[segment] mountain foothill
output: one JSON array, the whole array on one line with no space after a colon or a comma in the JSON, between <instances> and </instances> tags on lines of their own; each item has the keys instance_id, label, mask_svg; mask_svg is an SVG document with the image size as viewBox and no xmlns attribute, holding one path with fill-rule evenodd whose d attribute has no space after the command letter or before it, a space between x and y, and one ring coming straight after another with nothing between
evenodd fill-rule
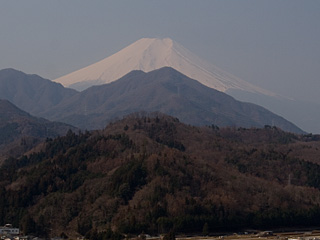
<instances>
[{"instance_id":1,"label":"mountain foothill","mask_svg":"<svg viewBox=\"0 0 320 240\"><path fill-rule=\"evenodd\" d=\"M51 236L66 236L72 238L83 236L87 239L118 239L143 233L152 235L165 234L173 230L178 234L211 234L250 229L264 229L296 227L308 227L317 225L320 214L320 165L319 161L320 137L316 135L301 135L285 132L276 127L253 128L219 127L215 126L197 127L182 123L177 118L158 113L135 113L113 123L101 130L77 132L68 131L67 135L48 140L32 152L20 158L12 158L4 163L0 169L0 224L10 222L19 227L23 233L46 237Z\"/></svg>"}]
</instances>

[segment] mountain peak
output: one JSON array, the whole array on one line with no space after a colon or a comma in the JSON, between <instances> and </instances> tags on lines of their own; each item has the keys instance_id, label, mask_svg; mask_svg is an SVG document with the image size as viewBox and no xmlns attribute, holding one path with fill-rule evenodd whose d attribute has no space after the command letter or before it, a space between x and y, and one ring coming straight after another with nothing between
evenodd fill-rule
<instances>
[{"instance_id":1,"label":"mountain peak","mask_svg":"<svg viewBox=\"0 0 320 240\"><path fill-rule=\"evenodd\" d=\"M173 44L173 40L170 38L142 38L138 40L134 43L137 43L141 41L146 42L152 43L153 42L160 42L168 45Z\"/></svg>"},{"instance_id":2,"label":"mountain peak","mask_svg":"<svg viewBox=\"0 0 320 240\"><path fill-rule=\"evenodd\" d=\"M173 46L174 42L171 38L142 38L130 45L137 44L142 44L146 46L154 44L157 45L162 45L167 47L170 48Z\"/></svg>"},{"instance_id":3,"label":"mountain peak","mask_svg":"<svg viewBox=\"0 0 320 240\"><path fill-rule=\"evenodd\" d=\"M142 38L114 54L98 62L74 72L54 80L66 86L79 90L83 90L94 85L99 85L112 82L120 78L133 70L141 70L145 72L149 72L166 66L171 67L189 77L198 81L204 85L217 90L224 92L230 89L236 89L256 93L261 93L265 95L275 95L272 93L257 87L234 76L203 60L188 50L178 43L169 38Z\"/></svg>"}]
</instances>

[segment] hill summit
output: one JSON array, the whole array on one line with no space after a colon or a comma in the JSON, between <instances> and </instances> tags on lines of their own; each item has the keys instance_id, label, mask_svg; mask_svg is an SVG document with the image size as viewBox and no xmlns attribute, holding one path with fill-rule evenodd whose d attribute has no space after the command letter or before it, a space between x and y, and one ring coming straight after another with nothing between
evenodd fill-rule
<instances>
[{"instance_id":1,"label":"hill summit","mask_svg":"<svg viewBox=\"0 0 320 240\"><path fill-rule=\"evenodd\" d=\"M54 80L62 84L67 87L73 88L77 90L83 90L94 85L99 85L112 82L120 78L133 70L141 70L145 72L149 72L164 67L171 67L189 77L198 81L204 85L217 90L224 92L230 89L242 90L254 93L260 93L266 95L274 95L273 93L266 91L236 77L203 60L178 43L169 38L160 39L156 38L142 38L114 54L98 62Z\"/></svg>"}]
</instances>

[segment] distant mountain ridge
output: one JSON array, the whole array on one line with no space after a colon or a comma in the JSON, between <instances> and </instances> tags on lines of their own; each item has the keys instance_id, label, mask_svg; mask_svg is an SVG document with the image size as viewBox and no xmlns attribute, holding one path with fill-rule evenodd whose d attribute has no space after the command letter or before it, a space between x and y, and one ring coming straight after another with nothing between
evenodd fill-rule
<instances>
[{"instance_id":1,"label":"distant mountain ridge","mask_svg":"<svg viewBox=\"0 0 320 240\"><path fill-rule=\"evenodd\" d=\"M61 84L55 83L35 75L28 75L16 70L17 78L15 77L14 70L0 70L0 91L7 94L6 85L13 89L7 98L20 108L34 115L46 118L52 121L61 121L80 128L91 129L104 128L108 122L116 118L120 118L133 112L142 111L152 112L159 111L177 117L183 122L195 125L210 125L248 127L262 127L266 125L275 125L287 131L303 133L303 131L291 123L254 104L242 103L223 93L205 86L194 80L169 67L165 67L151 72L133 71L122 78L109 84L92 87L82 92L64 88ZM48 94L41 92L44 88ZM11 77L7 77L9 72Z\"/></svg>"},{"instance_id":2,"label":"distant mountain ridge","mask_svg":"<svg viewBox=\"0 0 320 240\"><path fill-rule=\"evenodd\" d=\"M18 108L7 100L0 99L0 162L4 157L11 156L18 156L22 153L31 148L41 141L47 138L51 138L59 136L65 135L69 129L76 130L76 128L72 126L63 123L53 122L40 118L34 117Z\"/></svg>"},{"instance_id":3,"label":"distant mountain ridge","mask_svg":"<svg viewBox=\"0 0 320 240\"><path fill-rule=\"evenodd\" d=\"M127 114L139 111L153 112L158 111L178 118L183 122L194 125L208 125L250 127L262 127L265 125L275 125L287 131L302 133L303 131L291 123L284 119L259 106L253 104L240 102L229 96L223 93L203 85L197 81L189 78L172 68L168 67L146 73L141 71L133 71L122 78L109 84L92 87L76 95L45 113L51 119L67 122L79 127L97 127L102 128L106 123L114 118L123 116ZM79 125L78 120L87 125Z\"/></svg>"},{"instance_id":4,"label":"distant mountain ridge","mask_svg":"<svg viewBox=\"0 0 320 240\"><path fill-rule=\"evenodd\" d=\"M34 115L41 116L41 112L45 111L45 110L54 106L63 100L75 95L78 92L72 89L65 88L60 84L58 84L34 74L26 74L20 71L13 69L4 69L0 71L0 98L8 100L16 105L25 111Z\"/></svg>"}]
</instances>

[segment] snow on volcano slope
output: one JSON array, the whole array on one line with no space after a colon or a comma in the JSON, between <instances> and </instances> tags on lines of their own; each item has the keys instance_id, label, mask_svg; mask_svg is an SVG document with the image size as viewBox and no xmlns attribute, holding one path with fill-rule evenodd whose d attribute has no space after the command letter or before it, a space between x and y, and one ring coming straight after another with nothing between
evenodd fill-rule
<instances>
[{"instance_id":1,"label":"snow on volcano slope","mask_svg":"<svg viewBox=\"0 0 320 240\"><path fill-rule=\"evenodd\" d=\"M168 38L163 39L151 38L144 38L137 41L109 57L91 65L56 79L54 81L62 84L66 87L73 88L80 91L94 85L99 85L109 83L114 81L134 70L141 70L145 72L149 72L166 66L171 67L191 78L196 80L209 87L224 92L233 89L239 90L271 96L276 95L268 91L255 86L232 75L201 59L176 42Z\"/></svg>"}]
</instances>

